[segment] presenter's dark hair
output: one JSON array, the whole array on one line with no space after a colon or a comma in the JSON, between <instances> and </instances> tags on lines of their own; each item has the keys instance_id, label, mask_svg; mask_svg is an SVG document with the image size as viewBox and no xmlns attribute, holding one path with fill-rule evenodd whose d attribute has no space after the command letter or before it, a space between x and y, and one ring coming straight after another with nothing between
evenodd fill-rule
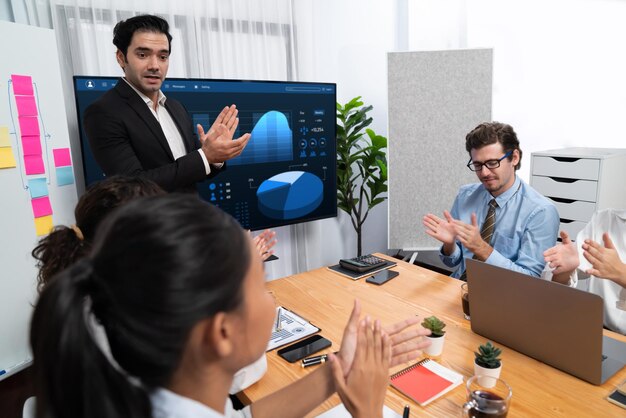
<instances>
[{"instance_id":1,"label":"presenter's dark hair","mask_svg":"<svg viewBox=\"0 0 626 418\"><path fill-rule=\"evenodd\" d=\"M149 180L137 177L112 176L89 187L79 200L74 211L77 231L67 226L56 226L49 235L42 238L32 252L32 256L37 260L38 274L38 289L40 290L56 275L87 254L90 249L97 228L103 219L116 208L135 198L159 195L165 193L157 184Z\"/></svg>"},{"instance_id":2,"label":"presenter's dark hair","mask_svg":"<svg viewBox=\"0 0 626 418\"><path fill-rule=\"evenodd\" d=\"M221 312L228 312L240 307L243 300L243 281L249 268L251 257L248 235L231 216L193 196L176 194L138 199L118 209L104 221L94 242L91 254L58 276L43 291L32 318L30 337L34 360L34 378L37 401L37 417L90 417L151 417L151 409L148 394L153 388L167 386L179 364L192 327L200 321ZM117 368L105 357L93 337L88 322L93 318L104 328Z\"/></svg>"},{"instance_id":3,"label":"presenter's dark hair","mask_svg":"<svg viewBox=\"0 0 626 418\"><path fill-rule=\"evenodd\" d=\"M165 34L168 40L168 51L171 52L171 43L172 37L169 31L169 25L167 21L160 17L153 15L140 15L118 22L114 28L113 33L113 43L123 54L126 58L128 48L135 32L143 32L160 33Z\"/></svg>"},{"instance_id":4,"label":"presenter's dark hair","mask_svg":"<svg viewBox=\"0 0 626 418\"><path fill-rule=\"evenodd\" d=\"M516 171L521 167L522 153L517 135L511 125L497 122L486 122L479 125L466 135L466 149L469 154L472 149L479 149L485 146L493 144L497 142L501 144L505 154L516 149L519 151L519 161L515 168ZM512 160L513 155L509 155L508 160Z\"/></svg>"}]
</instances>

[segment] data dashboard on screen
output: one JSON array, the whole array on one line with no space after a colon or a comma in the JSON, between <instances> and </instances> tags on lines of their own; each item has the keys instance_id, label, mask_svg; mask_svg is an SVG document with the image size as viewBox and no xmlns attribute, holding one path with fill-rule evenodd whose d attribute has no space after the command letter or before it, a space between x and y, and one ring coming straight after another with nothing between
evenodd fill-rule
<instances>
[{"instance_id":1,"label":"data dashboard on screen","mask_svg":"<svg viewBox=\"0 0 626 418\"><path fill-rule=\"evenodd\" d=\"M244 228L255 230L337 216L336 185L336 85L332 83L318 83L193 79L166 79L161 88L165 95L182 103L189 113L194 125L201 124L206 132L224 106L235 104L239 110L239 125L234 138L250 132L251 138L241 155L227 162L227 169L197 185L199 196L233 215ZM104 77L74 76L74 83L86 185L105 177L94 159L82 126L83 113L87 107L119 82L120 78Z\"/></svg>"}]
</instances>

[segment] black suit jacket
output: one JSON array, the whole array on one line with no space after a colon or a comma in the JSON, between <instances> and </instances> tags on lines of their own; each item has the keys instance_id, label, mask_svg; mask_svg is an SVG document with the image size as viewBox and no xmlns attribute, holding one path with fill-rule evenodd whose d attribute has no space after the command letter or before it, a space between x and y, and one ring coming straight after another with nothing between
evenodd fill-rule
<instances>
[{"instance_id":1,"label":"black suit jacket","mask_svg":"<svg viewBox=\"0 0 626 418\"><path fill-rule=\"evenodd\" d=\"M114 87L86 109L83 122L92 152L96 161L107 176L118 174L145 177L155 182L167 191L196 191L195 184L207 177L205 167L202 158L196 150L201 147L195 135L193 124L189 115L181 103L168 97L165 106L178 128L183 140L187 154L175 160L159 123L141 97L121 78ZM210 175L214 175L219 171L212 166Z\"/></svg>"}]
</instances>

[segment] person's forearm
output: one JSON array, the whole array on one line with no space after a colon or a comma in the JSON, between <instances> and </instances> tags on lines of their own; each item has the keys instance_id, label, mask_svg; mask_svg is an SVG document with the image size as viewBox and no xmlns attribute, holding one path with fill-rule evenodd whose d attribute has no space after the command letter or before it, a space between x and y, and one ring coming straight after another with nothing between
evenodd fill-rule
<instances>
[{"instance_id":1,"label":"person's forearm","mask_svg":"<svg viewBox=\"0 0 626 418\"><path fill-rule=\"evenodd\" d=\"M570 283L572 271L568 271L557 274L553 274L552 277L552 281L567 285L571 284Z\"/></svg>"},{"instance_id":2,"label":"person's forearm","mask_svg":"<svg viewBox=\"0 0 626 418\"><path fill-rule=\"evenodd\" d=\"M612 279L612 281L613 281L619 285L624 288L626 288L626 264L621 264L620 272L618 277Z\"/></svg>"},{"instance_id":3,"label":"person's forearm","mask_svg":"<svg viewBox=\"0 0 626 418\"><path fill-rule=\"evenodd\" d=\"M443 254L446 256L450 256L454 253L456 245L456 242L451 242L453 243L443 243L442 250Z\"/></svg>"},{"instance_id":4,"label":"person's forearm","mask_svg":"<svg viewBox=\"0 0 626 418\"><path fill-rule=\"evenodd\" d=\"M478 249L477 247L475 251L474 250L474 255L479 261L483 261L483 262L487 260L493 251L493 247L492 247L484 241Z\"/></svg>"},{"instance_id":5,"label":"person's forearm","mask_svg":"<svg viewBox=\"0 0 626 418\"><path fill-rule=\"evenodd\" d=\"M535 259L531 259L527 257L523 259L518 258L515 263L498 252L497 250L493 249L489 257L485 261L486 263L532 276L536 277L540 277L544 264Z\"/></svg>"},{"instance_id":6,"label":"person's forearm","mask_svg":"<svg viewBox=\"0 0 626 418\"><path fill-rule=\"evenodd\" d=\"M286 418L299 418L304 416L316 407L323 402L335 392L335 388L332 375L331 365L327 362L326 364L299 380L253 403L251 409L253 418L277 417L278 416Z\"/></svg>"}]
</instances>

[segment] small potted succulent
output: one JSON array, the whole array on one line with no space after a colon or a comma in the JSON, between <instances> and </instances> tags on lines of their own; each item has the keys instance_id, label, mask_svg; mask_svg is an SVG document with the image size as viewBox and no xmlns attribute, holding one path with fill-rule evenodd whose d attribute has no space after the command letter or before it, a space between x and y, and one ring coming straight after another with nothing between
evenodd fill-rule
<instances>
[{"instance_id":1,"label":"small potted succulent","mask_svg":"<svg viewBox=\"0 0 626 418\"><path fill-rule=\"evenodd\" d=\"M479 346L478 351L473 354L475 354L474 371L475 375L479 376L478 381L479 384L485 387L492 387L495 383L495 378L499 378L502 367L502 362L499 357L501 353L501 349L496 347L488 340L487 343Z\"/></svg>"},{"instance_id":2,"label":"small potted succulent","mask_svg":"<svg viewBox=\"0 0 626 418\"><path fill-rule=\"evenodd\" d=\"M427 347L423 350L426 355L433 356L439 356L442 352L445 339L445 332L447 332L442 329L447 325L445 323L435 316L426 317L421 324L424 328L431 330L431 335L426 337L430 341L431 345Z\"/></svg>"}]
</instances>

